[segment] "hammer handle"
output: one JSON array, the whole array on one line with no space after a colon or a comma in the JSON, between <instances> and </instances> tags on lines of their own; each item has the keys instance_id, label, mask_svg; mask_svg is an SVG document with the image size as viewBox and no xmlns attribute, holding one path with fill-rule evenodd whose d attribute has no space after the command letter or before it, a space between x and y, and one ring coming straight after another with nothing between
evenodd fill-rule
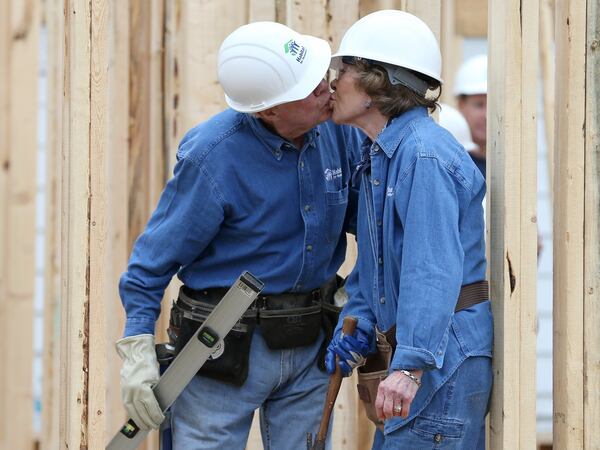
<instances>
[{"instance_id":1,"label":"hammer handle","mask_svg":"<svg viewBox=\"0 0 600 450\"><path fill-rule=\"evenodd\" d=\"M335 373L331 375L329 382L328 389L321 422L316 438L316 442L325 442L329 425L329 423L336 399L340 388L343 377L341 370L337 363ZM356 318L349 316L344 317L342 331L344 335L352 335L355 330L357 322ZM339 359L336 355L336 364Z\"/></svg>"}]
</instances>

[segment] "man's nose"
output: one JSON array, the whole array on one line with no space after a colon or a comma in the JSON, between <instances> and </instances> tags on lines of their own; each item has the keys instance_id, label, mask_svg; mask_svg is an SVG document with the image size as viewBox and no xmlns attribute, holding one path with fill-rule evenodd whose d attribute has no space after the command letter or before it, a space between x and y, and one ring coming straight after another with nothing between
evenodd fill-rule
<instances>
[{"instance_id":1,"label":"man's nose","mask_svg":"<svg viewBox=\"0 0 600 450\"><path fill-rule=\"evenodd\" d=\"M331 90L334 91L336 90L337 81L337 77L336 79L332 80L330 84Z\"/></svg>"}]
</instances>

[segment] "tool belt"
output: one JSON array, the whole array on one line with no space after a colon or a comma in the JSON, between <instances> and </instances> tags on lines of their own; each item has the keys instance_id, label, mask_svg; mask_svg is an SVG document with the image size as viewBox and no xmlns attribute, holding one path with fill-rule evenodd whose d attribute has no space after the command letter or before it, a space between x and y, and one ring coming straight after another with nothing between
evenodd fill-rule
<instances>
[{"instance_id":1,"label":"tool belt","mask_svg":"<svg viewBox=\"0 0 600 450\"><path fill-rule=\"evenodd\" d=\"M268 347L273 350L288 349L312 344L318 339L321 329L334 328L340 310L333 305L333 296L337 288L337 282L335 278L309 293L294 293L272 294L259 296L225 338L223 350L214 354L200 369L199 374L241 386L247 379L252 335L256 326L260 326L262 335ZM177 301L172 306L168 333L170 342L177 354L183 347L227 292L226 288L214 288L202 290L194 290L182 285ZM333 320L333 325L325 326Z\"/></svg>"},{"instance_id":2,"label":"tool belt","mask_svg":"<svg viewBox=\"0 0 600 450\"><path fill-rule=\"evenodd\" d=\"M376 330L377 342L377 349L375 353L368 356L364 365L358 368L358 381L357 388L360 399L363 401L367 417L383 432L383 424L376 415L375 402L377 395L379 383L387 377L392 357L397 344L396 339L396 326L394 325L391 329L384 333ZM454 312L456 313L489 299L488 283L486 280L462 286Z\"/></svg>"}]
</instances>

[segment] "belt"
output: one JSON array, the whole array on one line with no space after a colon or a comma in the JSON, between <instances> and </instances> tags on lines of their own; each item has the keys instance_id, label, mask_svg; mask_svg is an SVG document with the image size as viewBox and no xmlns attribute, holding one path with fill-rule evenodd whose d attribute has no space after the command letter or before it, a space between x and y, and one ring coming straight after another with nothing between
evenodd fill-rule
<instances>
[{"instance_id":1,"label":"belt","mask_svg":"<svg viewBox=\"0 0 600 450\"><path fill-rule=\"evenodd\" d=\"M489 288L487 280L481 281L462 286L460 292L454 311L455 313L488 300L489 298ZM394 350L397 344L396 339L396 325L395 325L383 334L388 342Z\"/></svg>"},{"instance_id":2,"label":"belt","mask_svg":"<svg viewBox=\"0 0 600 450\"><path fill-rule=\"evenodd\" d=\"M293 293L269 294L259 296L252 304L249 309L263 309L274 310L295 308L312 306L314 302L328 302L333 303L333 296L337 288L338 282L336 277L333 277L320 287L308 292L302 293ZM227 292L229 288L210 288L199 290L195 290L183 285L179 292L179 298L185 302L191 304L198 301L204 302L215 305L220 301Z\"/></svg>"}]
</instances>

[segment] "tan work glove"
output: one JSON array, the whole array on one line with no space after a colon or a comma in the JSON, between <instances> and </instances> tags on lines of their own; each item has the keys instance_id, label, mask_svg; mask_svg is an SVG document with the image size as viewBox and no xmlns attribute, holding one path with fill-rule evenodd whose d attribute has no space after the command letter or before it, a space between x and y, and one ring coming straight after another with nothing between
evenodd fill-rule
<instances>
[{"instance_id":1,"label":"tan work glove","mask_svg":"<svg viewBox=\"0 0 600 450\"><path fill-rule=\"evenodd\" d=\"M159 381L159 372L158 363L155 351L154 336L150 334L144 334L127 337L116 342L116 349L123 362L121 370L121 394L124 405L131 419L143 430L157 429L165 418L151 388Z\"/></svg>"}]
</instances>

